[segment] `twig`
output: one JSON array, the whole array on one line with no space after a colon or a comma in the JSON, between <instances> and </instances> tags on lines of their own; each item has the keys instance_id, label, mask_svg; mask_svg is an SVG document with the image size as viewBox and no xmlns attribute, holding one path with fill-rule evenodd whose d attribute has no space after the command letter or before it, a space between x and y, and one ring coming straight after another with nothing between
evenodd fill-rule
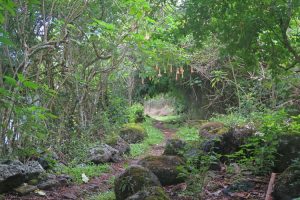
<instances>
[{"instance_id":1,"label":"twig","mask_svg":"<svg viewBox=\"0 0 300 200\"><path fill-rule=\"evenodd\" d=\"M274 183L275 181L276 173L272 173L271 176L268 187L265 200L272 200L272 198L271 194L273 190Z\"/></svg>"}]
</instances>

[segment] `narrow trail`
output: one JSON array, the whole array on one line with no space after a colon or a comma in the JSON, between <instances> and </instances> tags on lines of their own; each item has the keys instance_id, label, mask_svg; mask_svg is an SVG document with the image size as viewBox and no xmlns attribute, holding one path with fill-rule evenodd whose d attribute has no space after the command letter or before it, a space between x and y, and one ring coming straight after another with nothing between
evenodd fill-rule
<instances>
[{"instance_id":1,"label":"narrow trail","mask_svg":"<svg viewBox=\"0 0 300 200\"><path fill-rule=\"evenodd\" d=\"M44 199L51 200L84 200L88 199L88 196L95 194L106 192L113 189L113 178L125 171L127 165L135 165L141 159L147 156L153 155L154 156L158 156L163 154L165 146L167 140L173 138L175 135L176 130L167 128L165 127L163 122L158 121L154 121L154 126L161 131L164 135L164 139L162 143L152 146L145 154L135 158L129 158L120 162L111 164L109 172L101 174L100 176L92 179L87 183L78 185L79 184L74 184L64 187L60 187L54 188L50 190L46 190L46 196L37 196L37 194L30 194L22 197L13 195L6 195L4 200L46 200Z\"/></svg>"}]
</instances>

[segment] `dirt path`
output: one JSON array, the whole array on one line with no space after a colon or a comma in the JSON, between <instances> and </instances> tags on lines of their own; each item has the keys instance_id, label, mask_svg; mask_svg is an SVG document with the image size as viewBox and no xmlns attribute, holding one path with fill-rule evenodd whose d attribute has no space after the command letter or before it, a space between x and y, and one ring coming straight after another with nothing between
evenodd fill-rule
<instances>
[{"instance_id":1,"label":"dirt path","mask_svg":"<svg viewBox=\"0 0 300 200\"><path fill-rule=\"evenodd\" d=\"M88 198L86 197L95 194L102 193L111 190L113 187L112 181L114 177L115 177L122 173L125 169L125 165L133 165L137 163L141 159L146 156L151 155L158 156L163 154L165 145L167 140L173 138L175 134L176 130L166 128L162 122L157 121L153 122L155 127L161 130L165 138L163 142L159 144L152 146L150 150L144 155L133 159L132 158L122 161L118 163L112 163L110 167L110 172L101 174L100 176L92 179L86 184L82 184L80 185L74 184L64 187L60 187L45 191L46 196L37 196L36 194L32 193L28 195L22 197L13 195L9 195L9 194L5 196L5 200L46 200L44 199L51 200L84 200Z\"/></svg>"}]
</instances>

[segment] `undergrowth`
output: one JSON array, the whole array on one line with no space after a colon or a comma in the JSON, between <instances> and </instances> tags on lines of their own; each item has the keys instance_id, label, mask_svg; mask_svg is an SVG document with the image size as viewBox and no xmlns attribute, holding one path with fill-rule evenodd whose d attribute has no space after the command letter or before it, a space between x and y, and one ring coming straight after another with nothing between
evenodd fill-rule
<instances>
[{"instance_id":1,"label":"undergrowth","mask_svg":"<svg viewBox=\"0 0 300 200\"><path fill-rule=\"evenodd\" d=\"M199 141L200 137L199 136L198 129L195 127L184 126L184 127L179 128L176 133L176 136L180 139L190 142L195 141Z\"/></svg>"}]
</instances>

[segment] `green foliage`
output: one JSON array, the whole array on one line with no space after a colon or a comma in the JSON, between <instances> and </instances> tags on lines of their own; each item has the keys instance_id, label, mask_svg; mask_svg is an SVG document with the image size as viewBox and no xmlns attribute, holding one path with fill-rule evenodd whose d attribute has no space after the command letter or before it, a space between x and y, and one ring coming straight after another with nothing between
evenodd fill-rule
<instances>
[{"instance_id":1,"label":"green foliage","mask_svg":"<svg viewBox=\"0 0 300 200\"><path fill-rule=\"evenodd\" d=\"M248 139L247 143L242 146L241 150L231 155L226 155L230 159L237 160L252 170L257 174L265 174L270 172L274 166L274 163L277 150L278 140L279 136L285 134L300 134L299 123L299 116L295 116L290 118L284 110L279 111L265 114L260 117L260 123L256 125L258 125L258 131L256 135Z\"/></svg>"},{"instance_id":2,"label":"green foliage","mask_svg":"<svg viewBox=\"0 0 300 200\"><path fill-rule=\"evenodd\" d=\"M143 105L139 103L136 103L134 104L130 107L128 109L128 114L129 122L131 123L135 123L143 121L144 115L144 109Z\"/></svg>"},{"instance_id":3,"label":"green foliage","mask_svg":"<svg viewBox=\"0 0 300 200\"><path fill-rule=\"evenodd\" d=\"M216 0L189 0L185 2L186 11L185 22L186 27L190 30L198 41L203 41L212 35L216 36L225 46L226 52L233 55L242 57L248 65L247 67L252 66L258 67L258 63L263 60L272 68L274 72L278 74L283 69L287 70L294 67L296 63L300 64L299 55L299 45L296 32L297 28L295 24L299 23L300 4L299 1L277 1L275 2L267 0L259 1L252 1L250 0L241 2L237 0L232 1L220 2Z\"/></svg>"},{"instance_id":4,"label":"green foliage","mask_svg":"<svg viewBox=\"0 0 300 200\"><path fill-rule=\"evenodd\" d=\"M188 142L199 141L200 139L198 131L198 129L194 127L184 126L185 127L180 127L176 132L176 136L180 137L179 138Z\"/></svg>"},{"instance_id":5,"label":"green foliage","mask_svg":"<svg viewBox=\"0 0 300 200\"><path fill-rule=\"evenodd\" d=\"M67 174L71 176L75 183L83 183L82 178L82 174L84 174L90 179L94 177L99 176L103 173L105 173L109 171L109 166L108 164L105 164L101 165L87 165L79 166L71 167L73 166L67 167L68 166L63 166L58 169L57 173L62 174Z\"/></svg>"},{"instance_id":6,"label":"green foliage","mask_svg":"<svg viewBox=\"0 0 300 200\"><path fill-rule=\"evenodd\" d=\"M134 144L132 144L130 145L131 149L131 155L132 157L136 157L144 154L149 150L152 145L158 144L162 142L164 138L164 137L161 131L154 127L153 128L152 121L148 119L143 124L144 129L145 129L148 136L142 143Z\"/></svg>"},{"instance_id":7,"label":"green foliage","mask_svg":"<svg viewBox=\"0 0 300 200\"><path fill-rule=\"evenodd\" d=\"M180 115L167 115L165 116L153 116L154 119L165 123L176 123L181 121L182 120L182 116Z\"/></svg>"},{"instance_id":8,"label":"green foliage","mask_svg":"<svg viewBox=\"0 0 300 200\"><path fill-rule=\"evenodd\" d=\"M238 112L231 112L228 114L214 114L216 115L211 118L210 117L210 121L215 121L223 123L224 125L228 127L233 126L246 124L248 121L250 119L244 116Z\"/></svg>"},{"instance_id":9,"label":"green foliage","mask_svg":"<svg viewBox=\"0 0 300 200\"><path fill-rule=\"evenodd\" d=\"M145 132L145 128L140 124L132 123L127 123L129 124L124 124L122 129L130 130L139 132L143 133Z\"/></svg>"}]
</instances>

